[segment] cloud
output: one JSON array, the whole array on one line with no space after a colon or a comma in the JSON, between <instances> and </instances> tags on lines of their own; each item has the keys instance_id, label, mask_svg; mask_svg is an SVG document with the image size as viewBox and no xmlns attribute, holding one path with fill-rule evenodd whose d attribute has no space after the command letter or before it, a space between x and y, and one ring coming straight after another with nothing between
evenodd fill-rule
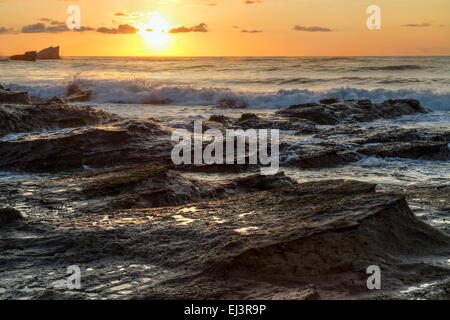
<instances>
[{"instance_id":1,"label":"cloud","mask_svg":"<svg viewBox=\"0 0 450 320\"><path fill-rule=\"evenodd\" d=\"M170 33L180 33L199 32L208 32L208 26L204 23L200 23L200 24L189 28L184 26L176 27L170 29L169 32Z\"/></svg>"},{"instance_id":2,"label":"cloud","mask_svg":"<svg viewBox=\"0 0 450 320\"><path fill-rule=\"evenodd\" d=\"M403 27L428 27L432 25L429 23L422 23L420 24L407 24L401 26Z\"/></svg>"},{"instance_id":3,"label":"cloud","mask_svg":"<svg viewBox=\"0 0 450 320\"><path fill-rule=\"evenodd\" d=\"M295 25L293 28L293 30L297 31L314 32L331 32L332 30L328 28L324 27L316 26L307 27L298 25Z\"/></svg>"},{"instance_id":4,"label":"cloud","mask_svg":"<svg viewBox=\"0 0 450 320\"><path fill-rule=\"evenodd\" d=\"M261 0L245 0L244 3L246 4L250 4L263 3L263 1Z\"/></svg>"},{"instance_id":5,"label":"cloud","mask_svg":"<svg viewBox=\"0 0 450 320\"><path fill-rule=\"evenodd\" d=\"M46 31L46 25L42 23L35 23L37 24L32 24L24 26L22 29L22 33L41 33Z\"/></svg>"},{"instance_id":6,"label":"cloud","mask_svg":"<svg viewBox=\"0 0 450 320\"><path fill-rule=\"evenodd\" d=\"M6 34L13 33L15 32L14 28L12 28L0 27L0 34Z\"/></svg>"},{"instance_id":7,"label":"cloud","mask_svg":"<svg viewBox=\"0 0 450 320\"><path fill-rule=\"evenodd\" d=\"M113 34L134 34L138 31L134 26L127 24L122 24L117 27L119 28L110 28L102 27L97 29L96 31L100 33Z\"/></svg>"},{"instance_id":8,"label":"cloud","mask_svg":"<svg viewBox=\"0 0 450 320\"><path fill-rule=\"evenodd\" d=\"M264 31L260 30L248 30L244 29L240 31L243 33L261 33Z\"/></svg>"},{"instance_id":9,"label":"cloud","mask_svg":"<svg viewBox=\"0 0 450 320\"><path fill-rule=\"evenodd\" d=\"M51 22L47 25L41 22L24 26L21 31L23 33L56 33L72 31L80 32L87 31L91 31L95 29L88 27L83 27L83 26L79 29L70 30L65 22L61 22L56 20L45 18L41 18L40 21Z\"/></svg>"}]
</instances>

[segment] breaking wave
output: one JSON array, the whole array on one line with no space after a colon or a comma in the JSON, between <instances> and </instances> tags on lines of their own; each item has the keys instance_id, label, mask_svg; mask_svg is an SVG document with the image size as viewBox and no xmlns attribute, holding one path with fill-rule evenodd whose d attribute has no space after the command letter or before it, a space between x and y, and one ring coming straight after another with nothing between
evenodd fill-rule
<instances>
[{"instance_id":1,"label":"breaking wave","mask_svg":"<svg viewBox=\"0 0 450 320\"><path fill-rule=\"evenodd\" d=\"M85 90L93 90L91 102L98 103L145 104L168 104L188 106L201 105L215 105L225 100L234 101L236 105L246 106L252 108L282 108L290 105L316 101L329 97L336 97L343 100L354 99L369 99L374 102L381 102L388 99L394 99L411 98L419 100L423 106L435 110L450 111L450 92L436 92L432 90L412 90L406 89L394 90L381 88L371 90L348 87L342 87L323 90L293 89L268 92L234 91L228 88L205 87L201 88L190 86L161 83L133 79L129 80L85 80L79 79L74 81L81 88ZM31 86L9 85L10 89L27 91L33 96L44 98L50 98L54 96L65 97L68 82L53 86Z\"/></svg>"}]
</instances>

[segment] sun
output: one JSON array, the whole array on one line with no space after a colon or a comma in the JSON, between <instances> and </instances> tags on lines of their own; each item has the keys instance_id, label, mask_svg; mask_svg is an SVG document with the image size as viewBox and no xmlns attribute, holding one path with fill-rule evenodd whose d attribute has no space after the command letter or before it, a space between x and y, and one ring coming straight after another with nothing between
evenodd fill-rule
<instances>
[{"instance_id":1,"label":"sun","mask_svg":"<svg viewBox=\"0 0 450 320\"><path fill-rule=\"evenodd\" d=\"M170 28L169 22L163 17L158 14L153 14L147 23L143 25L139 28L139 33L144 36L147 42L154 46L159 47L163 46L168 42L169 38L168 32Z\"/></svg>"}]
</instances>

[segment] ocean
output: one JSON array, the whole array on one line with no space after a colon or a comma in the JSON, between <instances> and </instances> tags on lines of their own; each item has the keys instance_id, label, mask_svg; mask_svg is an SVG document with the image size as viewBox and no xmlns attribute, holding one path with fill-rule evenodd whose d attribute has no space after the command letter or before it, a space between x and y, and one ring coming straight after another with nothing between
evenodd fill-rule
<instances>
[{"instance_id":1,"label":"ocean","mask_svg":"<svg viewBox=\"0 0 450 320\"><path fill-rule=\"evenodd\" d=\"M0 81L12 89L28 91L31 95L47 98L54 96L64 96L67 85L74 81L83 88L93 90L92 102L102 104L165 104L185 106L213 105L224 99L231 99L250 108L260 108L271 109L285 107L294 104L315 101L331 96L343 99L369 99L378 103L387 99L410 98L418 99L425 107L435 110L450 111L450 57L240 57L162 58L65 57L61 60L39 61L35 63L15 61L0 61Z\"/></svg>"},{"instance_id":2,"label":"ocean","mask_svg":"<svg viewBox=\"0 0 450 320\"><path fill-rule=\"evenodd\" d=\"M91 101L79 105L91 105L127 118L143 118L154 117L173 127L182 127L192 120L206 120L213 114L224 114L234 117L246 112L267 113L294 104L316 101L328 97L337 97L341 99L369 99L375 102L381 102L387 99L414 98L419 100L423 106L432 109L433 113L412 115L392 120L382 120L360 125L371 126L409 128L450 128L450 57L234 57L170 58L82 57L65 57L61 60L39 61L35 63L16 61L0 61L0 83L14 90L28 91L30 95L45 98L66 95L67 86L72 83L93 91ZM283 168L289 175L300 181L335 178L350 178L374 182L380 186L441 185L450 183L450 164L446 162L390 158L363 157L362 161L340 167L316 170L303 170ZM318 141L312 136L294 137L288 132L282 132L282 139L305 146ZM247 109L216 109L215 105L224 99L230 99L240 105L245 105ZM334 142L350 147L345 137L336 136ZM0 179L10 179L13 175L9 173L0 173ZM23 134L11 134L0 139L5 140L12 139ZM218 179L213 175L205 175L203 179Z\"/></svg>"}]
</instances>

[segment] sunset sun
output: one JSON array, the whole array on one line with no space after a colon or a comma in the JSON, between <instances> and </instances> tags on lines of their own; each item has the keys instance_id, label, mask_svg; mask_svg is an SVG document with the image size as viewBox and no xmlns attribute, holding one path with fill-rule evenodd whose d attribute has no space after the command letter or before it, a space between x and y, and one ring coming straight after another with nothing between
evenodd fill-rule
<instances>
[{"instance_id":1,"label":"sunset sun","mask_svg":"<svg viewBox=\"0 0 450 320\"><path fill-rule=\"evenodd\" d=\"M164 45L168 42L169 36L167 33L170 28L169 22L164 18L158 14L154 14L156 15L151 16L147 24L143 25L140 29L140 34L145 37L146 41L153 46L160 47Z\"/></svg>"}]
</instances>

